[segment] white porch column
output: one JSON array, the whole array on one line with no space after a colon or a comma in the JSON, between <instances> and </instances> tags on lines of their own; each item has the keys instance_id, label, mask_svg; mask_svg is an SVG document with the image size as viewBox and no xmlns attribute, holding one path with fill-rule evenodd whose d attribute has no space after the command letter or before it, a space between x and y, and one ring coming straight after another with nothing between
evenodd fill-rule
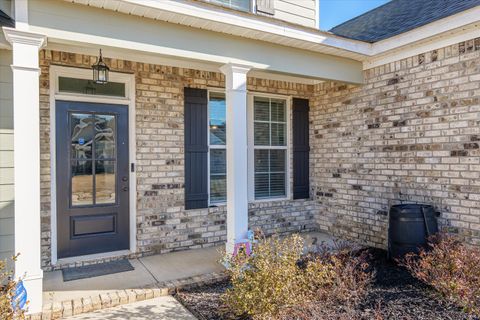
<instances>
[{"instance_id":1,"label":"white porch column","mask_svg":"<svg viewBox=\"0 0 480 320\"><path fill-rule=\"evenodd\" d=\"M46 36L9 28L4 28L6 39L11 43L13 51L13 96L14 118L14 195L15 231L14 240L15 252L20 254L15 264L15 274L17 278L23 278L24 285L27 291L29 313L36 313L42 311L42 283L43 273L41 267L41 232L40 209L40 150L39 142L40 138L39 125L39 49L46 44Z\"/></svg>"},{"instance_id":2,"label":"white porch column","mask_svg":"<svg viewBox=\"0 0 480 320\"><path fill-rule=\"evenodd\" d=\"M241 65L227 64L221 67L221 71L225 74L226 80L226 119L227 131L226 133L227 145L227 242L226 249L227 253L233 253L234 245L240 240L246 238L248 229L248 183L247 164L248 160L247 153L247 74L251 67Z\"/></svg>"}]
</instances>

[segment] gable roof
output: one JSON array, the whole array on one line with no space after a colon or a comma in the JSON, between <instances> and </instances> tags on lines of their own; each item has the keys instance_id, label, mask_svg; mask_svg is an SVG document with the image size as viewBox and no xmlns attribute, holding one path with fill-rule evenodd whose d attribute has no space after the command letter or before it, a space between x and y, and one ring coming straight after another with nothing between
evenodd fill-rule
<instances>
[{"instance_id":1,"label":"gable roof","mask_svg":"<svg viewBox=\"0 0 480 320\"><path fill-rule=\"evenodd\" d=\"M0 27L4 26L9 27L15 27L15 21L5 13L1 10L0 11Z\"/></svg>"},{"instance_id":2,"label":"gable roof","mask_svg":"<svg viewBox=\"0 0 480 320\"><path fill-rule=\"evenodd\" d=\"M364 14L343 23L329 30L334 34L348 38L373 43L411 30L435 21L480 5L480 0L393 0L385 4Z\"/></svg>"}]
</instances>

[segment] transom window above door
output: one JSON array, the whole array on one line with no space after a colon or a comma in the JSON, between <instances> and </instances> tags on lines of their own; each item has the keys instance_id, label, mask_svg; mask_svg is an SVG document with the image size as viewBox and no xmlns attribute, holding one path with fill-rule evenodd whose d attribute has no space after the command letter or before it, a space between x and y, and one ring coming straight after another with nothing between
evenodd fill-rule
<instances>
[{"instance_id":1,"label":"transom window above door","mask_svg":"<svg viewBox=\"0 0 480 320\"><path fill-rule=\"evenodd\" d=\"M125 83L113 82L109 82L105 84L96 84L93 80L59 76L58 81L58 87L59 93L70 93L77 94L94 95L116 97L126 97L126 87Z\"/></svg>"}]
</instances>

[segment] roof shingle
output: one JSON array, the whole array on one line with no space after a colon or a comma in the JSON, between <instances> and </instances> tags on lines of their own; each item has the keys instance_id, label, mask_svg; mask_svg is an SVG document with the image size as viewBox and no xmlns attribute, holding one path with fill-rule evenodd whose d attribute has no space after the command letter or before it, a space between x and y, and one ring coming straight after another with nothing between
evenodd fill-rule
<instances>
[{"instance_id":1,"label":"roof shingle","mask_svg":"<svg viewBox=\"0 0 480 320\"><path fill-rule=\"evenodd\" d=\"M11 27L15 27L15 21L5 13L1 10L0 11L0 27L4 26Z\"/></svg>"},{"instance_id":2,"label":"roof shingle","mask_svg":"<svg viewBox=\"0 0 480 320\"><path fill-rule=\"evenodd\" d=\"M331 29L330 32L344 37L373 43L405 32L449 16L480 5L480 0L393 0L381 6L355 18L341 24Z\"/></svg>"}]
</instances>

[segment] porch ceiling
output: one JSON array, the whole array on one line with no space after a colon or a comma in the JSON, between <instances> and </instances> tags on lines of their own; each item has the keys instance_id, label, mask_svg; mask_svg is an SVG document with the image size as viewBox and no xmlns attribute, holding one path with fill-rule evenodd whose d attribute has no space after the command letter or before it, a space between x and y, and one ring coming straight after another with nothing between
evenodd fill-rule
<instances>
[{"instance_id":1,"label":"porch ceiling","mask_svg":"<svg viewBox=\"0 0 480 320\"><path fill-rule=\"evenodd\" d=\"M173 60L179 60L184 62L193 61L192 69L196 67L196 63L212 65L218 71L219 66L228 63L250 65L255 72L267 72L272 74L293 76L317 80L332 80L353 83L363 83L362 65L360 61L280 44L196 28L164 21L154 20L84 5L73 4L65 1L31 1L29 5L29 31L45 34L48 38L50 44L74 45L87 48L102 48L106 47ZM104 1L105 5L117 1ZM130 60L139 61L135 56Z\"/></svg>"}]
</instances>

